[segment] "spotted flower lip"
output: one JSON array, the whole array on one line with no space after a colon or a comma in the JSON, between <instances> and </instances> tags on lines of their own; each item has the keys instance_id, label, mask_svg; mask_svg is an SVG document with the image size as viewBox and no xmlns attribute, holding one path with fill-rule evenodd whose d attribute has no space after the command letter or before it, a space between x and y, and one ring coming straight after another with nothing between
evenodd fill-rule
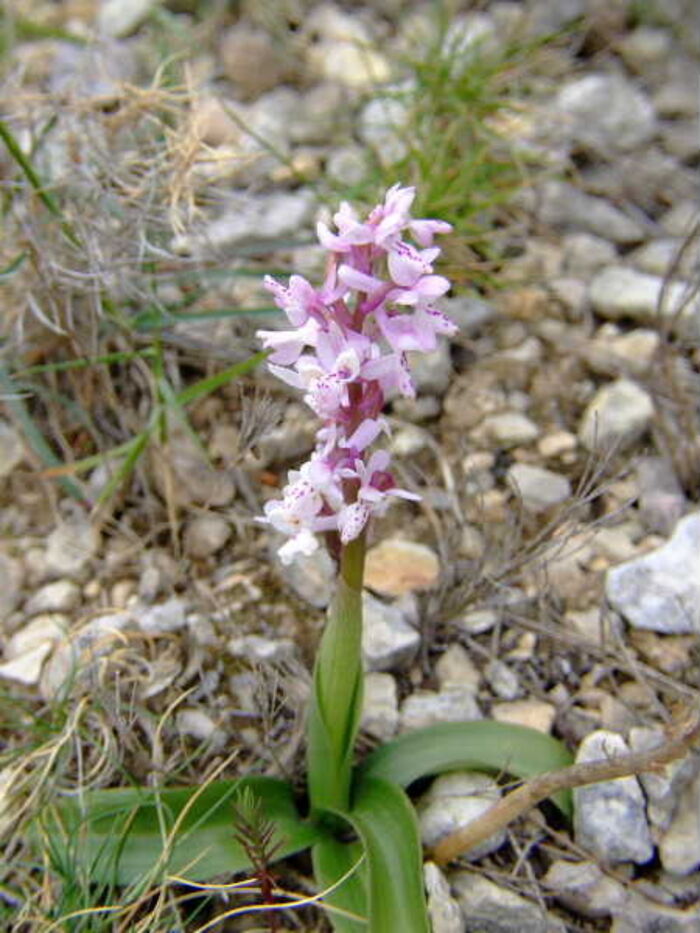
<instances>
[{"instance_id":1,"label":"spotted flower lip","mask_svg":"<svg viewBox=\"0 0 700 933\"><path fill-rule=\"evenodd\" d=\"M304 392L304 401L322 421L311 458L297 470L291 470L280 498L267 502L260 520L288 537L277 553L285 564L302 555L312 555L319 546L319 535L331 534L344 545L361 535L372 515L382 515L393 499L419 500L418 494L398 487L390 470L390 454L384 449L370 450L389 427L381 412L391 395L416 396L405 353L434 350L439 335L452 336L458 328L433 302L449 290L450 281L433 270L440 249L433 246L434 237L451 231L449 223L432 219L414 219L409 215L416 189L395 184L364 219L345 201L332 217L335 230L320 222L316 228L320 244L330 253L325 283L317 290L301 275L291 275L287 286L268 276L264 283L293 329L258 331L263 346L271 352L267 361L270 371L287 384Z\"/></svg>"}]
</instances>

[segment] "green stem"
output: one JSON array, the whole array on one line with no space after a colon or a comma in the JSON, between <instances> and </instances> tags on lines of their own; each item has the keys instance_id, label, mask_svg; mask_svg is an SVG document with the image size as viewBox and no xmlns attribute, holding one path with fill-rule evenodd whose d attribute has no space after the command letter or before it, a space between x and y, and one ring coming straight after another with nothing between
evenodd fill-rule
<instances>
[{"instance_id":1,"label":"green stem","mask_svg":"<svg viewBox=\"0 0 700 933\"><path fill-rule=\"evenodd\" d=\"M363 676L361 651L362 633L362 587L365 551L365 540L362 536L342 548L337 591L321 641L314 671L314 687L308 726L307 754L309 793L312 811L327 809L347 810L350 802L350 786L354 744L361 716Z\"/></svg>"}]
</instances>

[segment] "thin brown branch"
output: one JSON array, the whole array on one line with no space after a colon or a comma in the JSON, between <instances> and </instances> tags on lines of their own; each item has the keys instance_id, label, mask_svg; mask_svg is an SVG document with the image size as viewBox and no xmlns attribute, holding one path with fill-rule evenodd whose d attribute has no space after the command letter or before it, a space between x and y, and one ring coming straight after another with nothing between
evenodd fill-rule
<instances>
[{"instance_id":1,"label":"thin brown branch","mask_svg":"<svg viewBox=\"0 0 700 933\"><path fill-rule=\"evenodd\" d=\"M437 844L429 856L439 865L444 865L477 845L555 793L586 785L656 770L685 755L693 744L700 740L700 710L695 710L682 721L675 724L669 729L668 738L655 748L641 752L631 753L604 760L586 762L537 776L511 792L480 817L462 829L448 836Z\"/></svg>"}]
</instances>

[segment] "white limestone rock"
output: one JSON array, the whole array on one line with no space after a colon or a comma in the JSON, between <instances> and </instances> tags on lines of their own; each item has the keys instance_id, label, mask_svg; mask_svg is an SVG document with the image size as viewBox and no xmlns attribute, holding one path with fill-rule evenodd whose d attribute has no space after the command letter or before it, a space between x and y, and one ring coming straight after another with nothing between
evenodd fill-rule
<instances>
[{"instance_id":1,"label":"white limestone rock","mask_svg":"<svg viewBox=\"0 0 700 933\"><path fill-rule=\"evenodd\" d=\"M696 512L679 521L671 538L662 546L640 557L612 568L607 572L605 586L606 597L612 606L634 628L651 630L663 634L681 634L700 633L700 513Z\"/></svg>"}]
</instances>

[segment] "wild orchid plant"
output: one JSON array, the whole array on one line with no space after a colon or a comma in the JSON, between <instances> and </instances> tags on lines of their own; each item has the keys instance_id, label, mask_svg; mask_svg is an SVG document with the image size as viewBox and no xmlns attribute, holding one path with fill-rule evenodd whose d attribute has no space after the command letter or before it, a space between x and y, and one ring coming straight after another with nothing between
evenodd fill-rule
<instances>
[{"instance_id":1,"label":"wild orchid plant","mask_svg":"<svg viewBox=\"0 0 700 933\"><path fill-rule=\"evenodd\" d=\"M287 537L278 553L283 562L314 553L324 542L339 565L337 588L317 655L307 727L307 805L302 807L289 783L273 778L247 777L234 781L210 781L202 788L95 791L61 805L44 824L44 832L81 839L79 858L95 879L120 884L154 877L154 865L165 877L191 883L241 871L262 872L234 820L242 795L255 799L260 816L277 831L276 859L311 847L314 871L331 923L341 933L427 933L429 924L422 879L422 851L415 813L404 789L420 778L459 768L500 771L524 777L569 763L568 752L554 739L535 731L488 721L441 724L398 737L355 766L355 743L362 711L362 590L366 531L371 518L383 513L393 498L417 500L419 495L398 487L390 469L390 454L379 444L390 432L382 411L391 395L414 396L406 352L434 350L439 336L456 334L456 325L433 303L449 289L449 281L433 271L440 250L433 245L434 236L450 232L450 224L409 216L415 190L394 185L364 221L345 203L334 216L335 232L319 223L317 236L329 255L324 283L318 289L296 274L284 285L268 277L266 284L293 327L260 332L271 372L299 391L321 421L315 449L306 464L291 472L280 498L267 502L262 521ZM266 906L290 909L280 897L271 906L270 879L265 875Z\"/></svg>"}]
</instances>

